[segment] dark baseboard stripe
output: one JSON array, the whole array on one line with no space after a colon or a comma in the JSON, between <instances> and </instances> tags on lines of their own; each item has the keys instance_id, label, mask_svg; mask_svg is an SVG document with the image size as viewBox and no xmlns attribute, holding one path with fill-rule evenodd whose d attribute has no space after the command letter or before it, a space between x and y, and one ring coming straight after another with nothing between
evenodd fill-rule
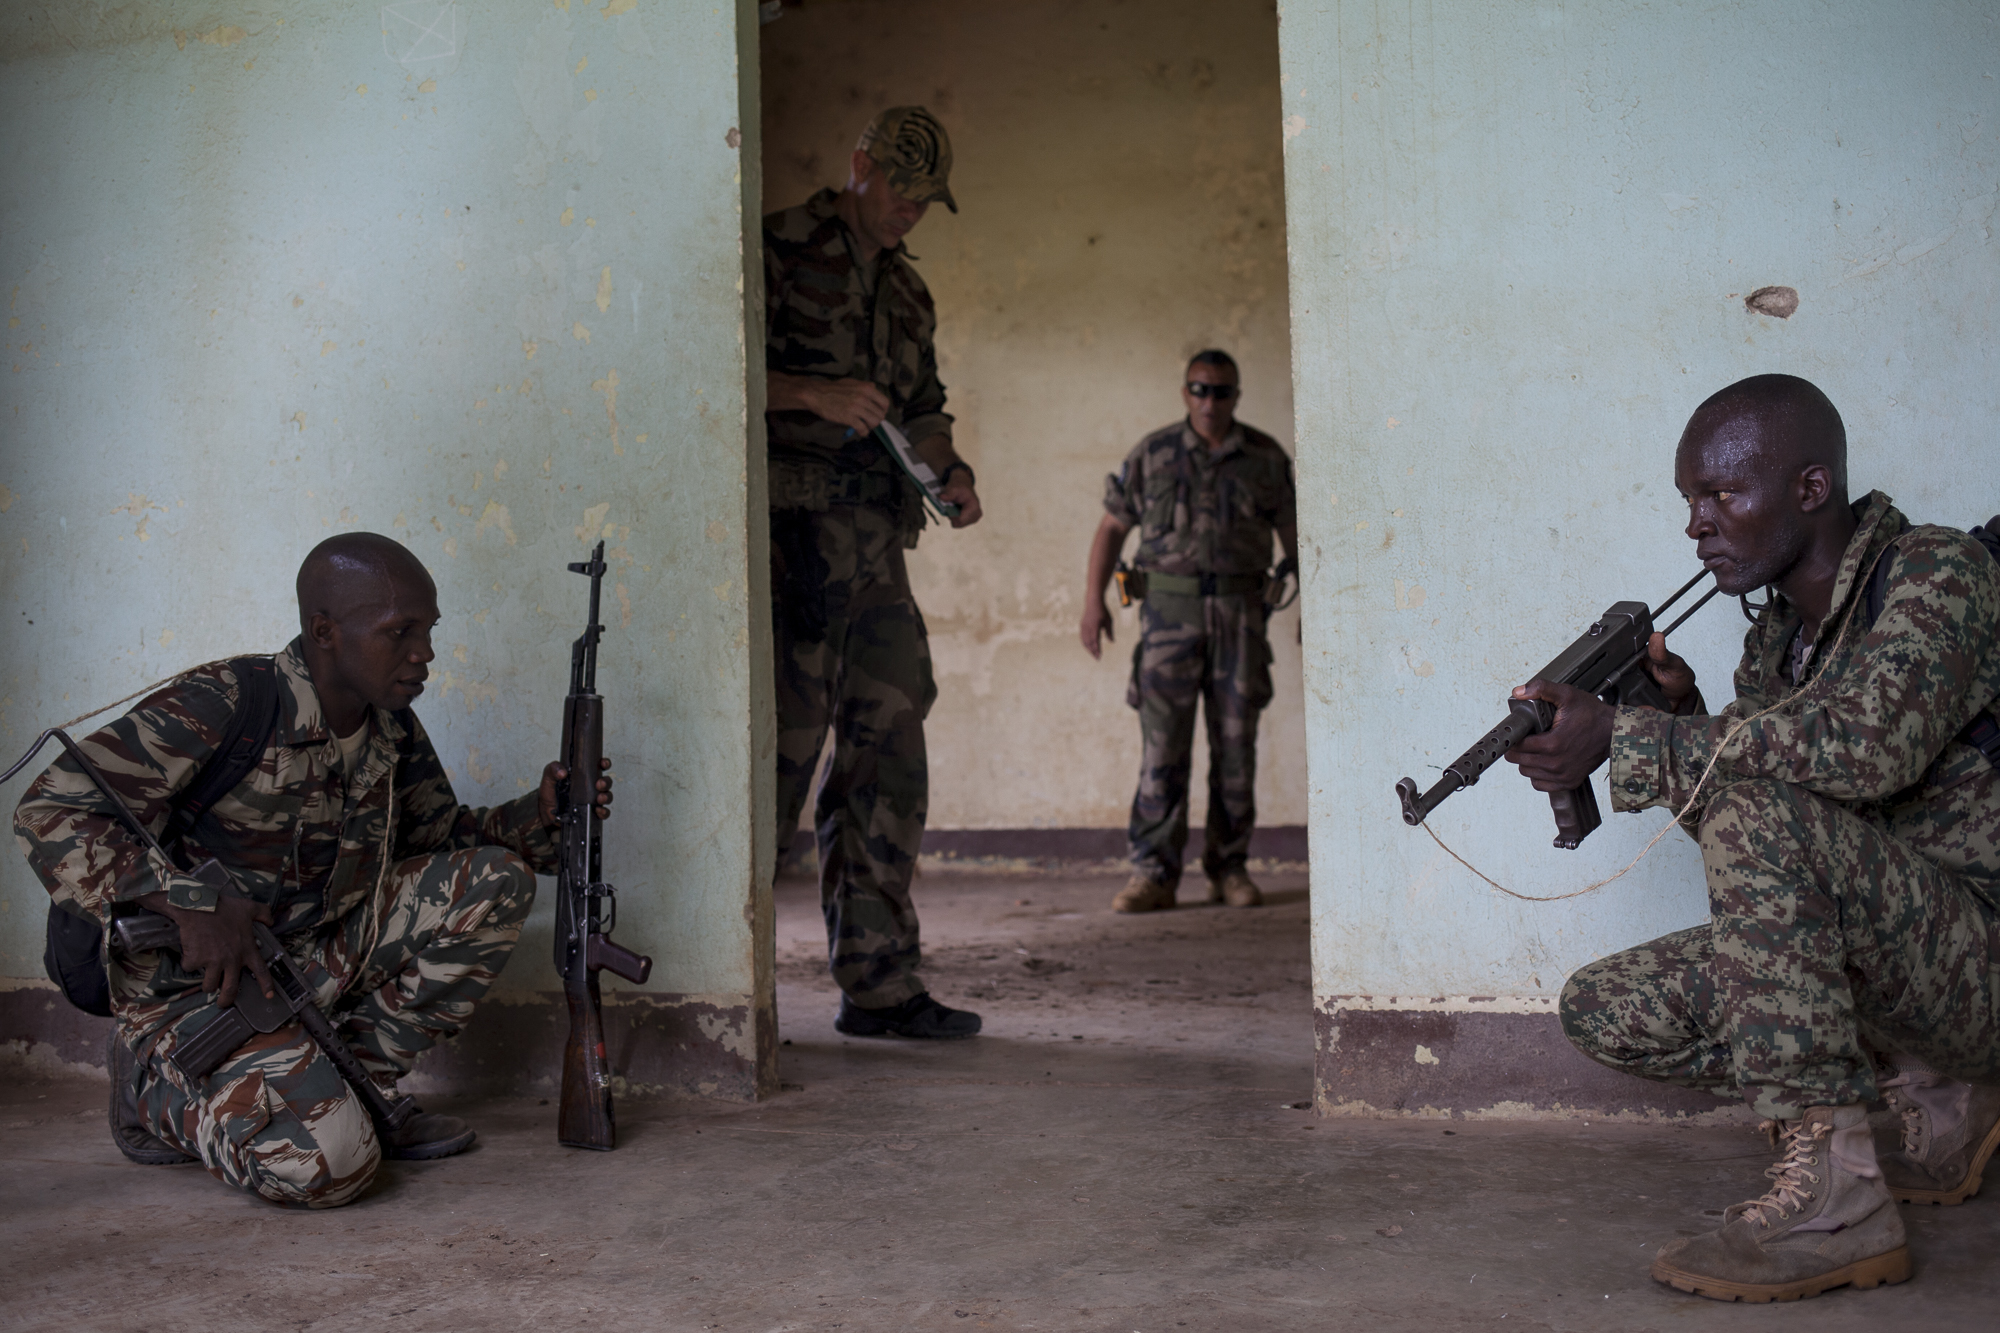
<instances>
[{"instance_id":1,"label":"dark baseboard stripe","mask_svg":"<svg viewBox=\"0 0 2000 1333\"><path fill-rule=\"evenodd\" d=\"M751 1018L750 1003L717 1004L713 998L661 993L619 992L604 997L605 1032L619 1094L634 1096L698 1096L745 1102L776 1091L774 1086L760 1089L745 1033ZM560 1090L563 1049L567 1034L567 1008L560 992L502 992L485 1000L462 1035L421 1055L410 1088L455 1095L553 1095ZM50 1072L103 1071L110 1022L73 1009L51 988L30 987L0 992L0 1050L20 1064ZM774 1040L775 1023L768 1021L757 1028L766 1040Z\"/></svg>"},{"instance_id":2,"label":"dark baseboard stripe","mask_svg":"<svg viewBox=\"0 0 2000 1333\"><path fill-rule=\"evenodd\" d=\"M1740 1101L1641 1079L1595 1064L1567 1042L1555 1013L1449 1012L1341 1007L1338 998L1316 1001L1316 1077L1322 1109L1348 1114L1450 1114L1643 1116L1647 1119L1746 1114Z\"/></svg>"},{"instance_id":3,"label":"dark baseboard stripe","mask_svg":"<svg viewBox=\"0 0 2000 1333\"><path fill-rule=\"evenodd\" d=\"M925 832L922 855L947 860L984 861L1023 861L1036 863L1125 861L1128 848L1126 831L1121 828L1009 828L1001 829L930 829ZM1250 855L1255 861L1304 863L1307 859L1307 839L1305 825L1259 826L1252 835ZM814 838L809 828L796 832L783 862L787 871L810 863ZM1202 830L1191 830L1184 864L1197 867L1206 841Z\"/></svg>"}]
</instances>

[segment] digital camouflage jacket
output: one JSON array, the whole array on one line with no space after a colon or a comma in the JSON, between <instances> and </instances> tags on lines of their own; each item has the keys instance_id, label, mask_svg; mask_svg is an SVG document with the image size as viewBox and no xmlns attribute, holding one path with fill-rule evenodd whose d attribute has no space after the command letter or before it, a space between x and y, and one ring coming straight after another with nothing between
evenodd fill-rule
<instances>
[{"instance_id":1,"label":"digital camouflage jacket","mask_svg":"<svg viewBox=\"0 0 2000 1333\"><path fill-rule=\"evenodd\" d=\"M1291 459L1272 437L1237 421L1220 450L1211 449L1185 420L1147 435L1127 456L1119 471L1106 477L1104 509L1120 524L1141 529L1134 567L1149 572L1181 576L1262 574L1273 565L1273 530L1296 525L1296 496Z\"/></svg>"},{"instance_id":2,"label":"digital camouflage jacket","mask_svg":"<svg viewBox=\"0 0 2000 1333\"><path fill-rule=\"evenodd\" d=\"M767 369L795 375L870 380L886 391L891 403L889 418L915 443L952 430L934 350L936 315L931 296L903 247L878 253L871 270L857 259L851 235L835 209L836 192L827 188L800 205L764 218ZM805 411L767 412L771 507L825 510L832 503L868 503L902 515L907 533L923 526L922 502L877 441Z\"/></svg>"},{"instance_id":3,"label":"digital camouflage jacket","mask_svg":"<svg viewBox=\"0 0 2000 1333\"><path fill-rule=\"evenodd\" d=\"M345 777L297 640L276 656L280 707L276 730L257 768L197 823L184 844L191 864L212 855L231 871L247 893L272 908L276 933L291 946L345 917L387 881L396 862L426 854L492 844L515 850L539 873L556 873L556 832L539 824L536 791L485 810L459 804L440 761L414 713L369 712L369 736L351 780ZM29 862L53 898L106 922L113 906L164 889L175 906L212 911L215 902L203 885L161 861L128 833L78 766L66 754L32 782L16 810L15 832ZM136 709L78 742L143 822L158 832L168 820L173 796L191 784L227 730L239 690L233 671L224 662L193 671L142 701ZM205 1003L198 976L182 972L169 954L135 958L142 971L111 967L113 1006L133 1037L144 1035Z\"/></svg>"},{"instance_id":4,"label":"digital camouflage jacket","mask_svg":"<svg viewBox=\"0 0 2000 1333\"><path fill-rule=\"evenodd\" d=\"M1792 783L1852 810L1936 865L1966 874L1990 901L2000 906L2000 774L1975 748L1953 738L2000 694L2000 568L1979 543L1961 530L1911 525L1884 494L1873 492L1855 507L1860 523L1841 561L1829 614L1819 629L1803 685L1794 689L1786 668L1800 620L1797 610L1777 593L1746 635L1744 654L1735 674L1736 699L1718 714L1675 717L1645 708L1617 708L1609 777L1614 809L1681 808L1731 725L1783 699L1786 705L1750 723L1729 745L1703 790L1704 798L1737 780L1760 778ZM1866 624L1865 587L1878 556L1895 546L1881 614L1871 629Z\"/></svg>"}]
</instances>

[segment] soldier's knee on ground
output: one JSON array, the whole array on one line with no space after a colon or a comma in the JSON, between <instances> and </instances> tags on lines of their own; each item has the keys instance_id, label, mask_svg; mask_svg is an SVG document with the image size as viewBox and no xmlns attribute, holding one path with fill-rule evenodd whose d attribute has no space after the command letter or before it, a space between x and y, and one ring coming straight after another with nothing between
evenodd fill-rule
<instances>
[{"instance_id":1,"label":"soldier's knee on ground","mask_svg":"<svg viewBox=\"0 0 2000 1333\"><path fill-rule=\"evenodd\" d=\"M269 1120L242 1145L242 1167L248 1186L262 1197L282 1205L317 1209L343 1206L358 1197L373 1180L383 1155L365 1105L349 1090L332 1105L310 1108L311 1126L282 1104L273 1108Z\"/></svg>"}]
</instances>

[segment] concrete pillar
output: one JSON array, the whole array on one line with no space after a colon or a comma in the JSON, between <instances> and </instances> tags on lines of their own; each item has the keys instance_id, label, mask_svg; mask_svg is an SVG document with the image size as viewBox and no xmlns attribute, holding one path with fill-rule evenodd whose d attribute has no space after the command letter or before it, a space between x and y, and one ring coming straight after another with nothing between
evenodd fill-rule
<instances>
[{"instance_id":1,"label":"concrete pillar","mask_svg":"<svg viewBox=\"0 0 2000 1333\"><path fill-rule=\"evenodd\" d=\"M1280 27L1301 511L1319 1094L1322 1108L1396 1113L1705 1110L1726 1104L1599 1071L1566 1046L1553 1013L1565 976L1588 960L1706 919L1698 856L1677 833L1616 884L1564 903L1523 903L1493 891L1400 817L1391 785L1407 773L1424 785L1502 716L1505 696L1616 600L1659 600L1696 571L1671 473L1673 445L1696 404L1748 374L1785 370L1817 381L1846 416L1854 491L1887 490L1915 520L1971 526L1995 507L1988 487L1968 497L1959 479L1988 476L1992 459L1995 125L2000 122L1990 7L1965 0L1913 6L1494 4L1449 0L1417 10L1286 0ZM1615 816L1577 852L1554 851L1547 803L1505 766L1431 817L1443 840L1504 885L1529 896L1569 893L1626 865L1667 815ZM1722 600L1675 637L1717 708L1728 699L1744 623ZM1748 301L1761 287L1793 288L1797 311L1784 318Z\"/></svg>"}]
</instances>

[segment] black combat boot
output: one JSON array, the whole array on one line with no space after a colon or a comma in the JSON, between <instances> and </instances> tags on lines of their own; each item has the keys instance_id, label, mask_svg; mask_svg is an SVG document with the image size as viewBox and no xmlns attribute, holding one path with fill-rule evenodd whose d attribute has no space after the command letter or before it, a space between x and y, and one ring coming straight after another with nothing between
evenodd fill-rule
<instances>
[{"instance_id":1,"label":"black combat boot","mask_svg":"<svg viewBox=\"0 0 2000 1333\"><path fill-rule=\"evenodd\" d=\"M894 1006L879 1008L862 1008L843 995L834 1027L843 1034L862 1037L898 1036L915 1039L943 1040L969 1038L981 1032L981 1017L973 1012L949 1009L925 992Z\"/></svg>"},{"instance_id":2,"label":"black combat boot","mask_svg":"<svg viewBox=\"0 0 2000 1333\"><path fill-rule=\"evenodd\" d=\"M114 1027L110 1035L107 1050L107 1067L110 1079L109 1127L115 1144L128 1160L141 1165L174 1165L192 1163L198 1160L156 1136L146 1129L138 1106L136 1057Z\"/></svg>"}]
</instances>

